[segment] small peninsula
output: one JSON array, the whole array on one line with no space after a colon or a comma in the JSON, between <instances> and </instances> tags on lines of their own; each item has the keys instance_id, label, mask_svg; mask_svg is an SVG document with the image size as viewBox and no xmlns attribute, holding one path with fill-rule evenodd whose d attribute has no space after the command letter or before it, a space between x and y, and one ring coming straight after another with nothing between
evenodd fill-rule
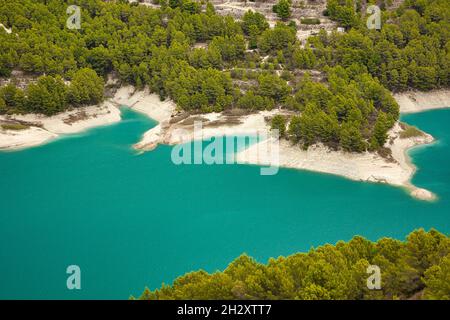
<instances>
[{"instance_id":1,"label":"small peninsula","mask_svg":"<svg viewBox=\"0 0 450 320\"><path fill-rule=\"evenodd\" d=\"M427 300L450 299L450 147L450 108L450 93L450 1L443 0L0 0L0 178L0 251L2 255L0 299L126 299L132 293L142 300L188 299L267 300ZM184 316L197 301L181 301Z\"/></svg>"},{"instance_id":2,"label":"small peninsula","mask_svg":"<svg viewBox=\"0 0 450 320\"><path fill-rule=\"evenodd\" d=\"M345 5L320 1L311 5L311 20L301 19L301 10L295 9L286 17L275 12L269 14L264 7L246 7L192 3L189 10L174 3L156 5L144 0L143 5L118 3L97 3L104 10L126 10L131 18L143 14L153 21L149 30L143 20L132 26L129 19L115 18L122 28L115 36L119 38L127 37L124 30L135 28L148 36L148 41L133 37L132 44L147 51L134 64L118 54L130 49L127 44L108 39L104 44L96 44L84 53L84 66L81 60L65 69L56 68L57 57L39 62L39 48L30 49L16 58L8 53L2 53L10 62L2 64L0 98L0 149L19 149L41 144L62 134L75 133L96 126L114 123L120 120L119 106L126 106L144 113L160 123L149 131L133 147L145 151L152 150L160 143L172 145L192 140L193 120L203 120L203 137L248 134L277 127L283 134L280 144L280 166L336 174L355 180L386 183L407 188L414 197L425 200L436 199L432 192L413 186L410 181L415 169L406 153L409 148L433 142L433 137L398 121L399 112L416 112L450 106L450 91L445 88L448 74L431 71L444 66L445 46L436 46L430 54L436 56L435 65L419 65L409 54L412 49L422 53L422 47L413 47L414 34L401 42L391 36L399 34L407 37L407 32L399 23L414 16L417 28L434 22L424 13L418 16L412 4L405 3L397 10L388 6L384 12L392 17L380 33L381 43L375 31L366 29L361 25L363 16L345 24L340 16ZM0 31L4 44L16 49L19 41L29 47L30 29L26 26L17 27L12 19L2 22L5 32ZM268 165L268 159L254 157L256 145L238 153L237 158L240 163ZM388 60L394 55L402 55L402 64L377 65L375 60L382 56ZM86 30L95 20L102 21L106 16L95 17L87 11ZM73 31L73 35L80 41L88 41L89 34ZM69 52L71 59L77 59L64 42L52 44ZM440 28L419 36L432 38L440 35ZM431 1L430 7L438 6L440 1ZM27 0L25 5L32 9L34 4ZM347 62L347 52L355 57ZM416 64L416 69L406 66L412 62ZM269 139L258 144L271 144ZM386 88L397 92L392 96ZM209 29L214 23L221 27ZM389 44L388 51L381 44ZM329 12L325 18L323 8ZM432 19L444 22L440 17Z\"/></svg>"}]
</instances>

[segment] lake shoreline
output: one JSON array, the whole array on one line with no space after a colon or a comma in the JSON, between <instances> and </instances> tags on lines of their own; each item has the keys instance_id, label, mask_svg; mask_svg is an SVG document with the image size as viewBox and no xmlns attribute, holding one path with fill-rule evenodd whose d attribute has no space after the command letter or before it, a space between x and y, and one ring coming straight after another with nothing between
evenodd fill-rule
<instances>
[{"instance_id":1,"label":"lake shoreline","mask_svg":"<svg viewBox=\"0 0 450 320\"><path fill-rule=\"evenodd\" d=\"M400 107L400 111L402 114L406 114L422 112L426 111L446 108L450 108L450 89L436 89L438 90L427 91L429 92L415 91L409 91L398 93L393 94L394 99L396 100Z\"/></svg>"},{"instance_id":2,"label":"lake shoreline","mask_svg":"<svg viewBox=\"0 0 450 320\"><path fill-rule=\"evenodd\" d=\"M140 141L133 146L136 150L147 151L155 149L159 144L174 145L194 140L194 121L202 120L201 136L204 140L216 136L250 135L269 130L270 126L267 121L272 115L289 112L276 109L241 115L231 115L224 112L195 115L184 114L178 110L176 104L170 100L160 101L158 95L150 93L148 89L137 91L133 86L125 86L118 89L112 97L99 106L93 106L62 113L52 117L46 117L39 115L26 115L0 116L0 120L16 120L39 124L20 131L3 130L0 134L0 150L14 150L38 145L49 141L62 134L77 133L93 127L115 123L121 120L119 106L127 106L131 109L142 113L158 122L156 126L145 132ZM414 197L421 200L435 200L436 196L427 190L416 187L410 181L417 169L411 160L408 151L416 146L433 143L434 139L431 135L425 133L421 136L401 139L400 134L402 130L398 121L389 132L389 138L386 146L392 150L392 157L385 158L375 153L366 152L359 154L331 150L320 144L311 146L307 151L293 145L287 140L281 140L279 146L279 166L284 167L339 175L352 180L383 183L405 188ZM408 92L393 95L399 104L401 113L421 112L450 106L450 90L437 90L429 92ZM270 165L270 159L259 156L257 149L263 147L273 148L271 139L267 139L237 153L236 158L238 162L263 166ZM424 107L425 101L430 101L429 107Z\"/></svg>"},{"instance_id":3,"label":"lake shoreline","mask_svg":"<svg viewBox=\"0 0 450 320\"><path fill-rule=\"evenodd\" d=\"M95 127L116 123L121 120L120 110L110 101L106 101L97 106L89 106L60 113L50 117L39 114L11 115L0 116L0 120L5 122L16 121L28 125L28 128L21 130L0 130L0 150L18 150L41 145L50 141L62 135L79 133Z\"/></svg>"}]
</instances>

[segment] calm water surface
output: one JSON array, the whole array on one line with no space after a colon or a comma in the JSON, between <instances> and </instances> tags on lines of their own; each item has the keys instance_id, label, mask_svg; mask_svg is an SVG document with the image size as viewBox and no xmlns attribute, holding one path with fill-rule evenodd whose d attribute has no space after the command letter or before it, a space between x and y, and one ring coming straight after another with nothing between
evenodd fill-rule
<instances>
[{"instance_id":1,"label":"calm water surface","mask_svg":"<svg viewBox=\"0 0 450 320\"><path fill-rule=\"evenodd\" d=\"M94 129L82 134L64 137L45 145L21 151L0 153L0 298L127 299L131 294L139 295L146 285L152 289L189 271L201 268L212 271L223 268L244 251L264 263L270 257L308 250L312 246L349 239L357 233L373 240L386 236L402 239L416 227L436 228L442 232L450 233L450 128L450 109L405 116L403 120L432 134L439 140L435 144L414 149L411 154L419 169L413 182L436 193L439 197L438 202L430 203L414 200L404 190L385 185L355 182L331 175L284 169L274 176L260 176L258 166L235 165L219 166L194 165L175 166L170 159L171 147L161 146L152 152L138 154L130 147L155 123L144 116L124 109L123 120L118 124ZM69 291L66 287L66 268L70 265L80 265L82 277L82 290Z\"/></svg>"}]
</instances>

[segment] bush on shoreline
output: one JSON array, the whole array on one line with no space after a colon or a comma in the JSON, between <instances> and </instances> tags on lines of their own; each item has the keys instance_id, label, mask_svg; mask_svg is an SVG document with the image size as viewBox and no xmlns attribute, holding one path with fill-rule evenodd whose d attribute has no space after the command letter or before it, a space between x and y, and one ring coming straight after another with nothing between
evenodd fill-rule
<instances>
[{"instance_id":1,"label":"bush on shoreline","mask_svg":"<svg viewBox=\"0 0 450 320\"><path fill-rule=\"evenodd\" d=\"M23 124L17 123L4 123L6 124L1 124L1 128L4 130L10 130L17 131L24 130L30 127L27 127L29 126Z\"/></svg>"},{"instance_id":2,"label":"bush on shoreline","mask_svg":"<svg viewBox=\"0 0 450 320\"><path fill-rule=\"evenodd\" d=\"M427 0L418 7L415 0L408 0L396 11L383 12L391 19L384 23L381 31L368 30L365 24L360 24L359 11L347 2L329 0L327 10L331 17L347 27L346 33L320 31L318 35L309 38L304 46L297 39L295 23L279 21L272 29L263 14L247 12L240 21L217 14L211 4L207 4L205 13L189 0L174 1L157 9L123 2L80 1L82 20L81 30L66 29L66 2L53 0L50 4L26 0L0 0L0 20L13 29L12 35L0 30L0 76L9 76L12 70L19 69L30 75L43 78L25 90L6 87L0 89L0 113L27 112L38 112L51 115L67 108L99 103L103 95L101 87L109 73L118 75L120 83L133 85L139 89L147 87L162 99L170 98L183 110L201 112L218 112L239 108L250 110L265 110L277 107L284 107L298 113L288 132L293 141L298 141L304 148L320 142L334 149L342 149L350 152L375 151L383 147L389 130L398 119L398 106L387 88L398 91L414 88L425 90L449 85L448 46L446 40L447 21L444 14L448 2L444 0ZM311 80L306 70L322 75L320 80ZM62 82L71 81L71 85L62 86ZM280 1L285 8L290 1Z\"/></svg>"},{"instance_id":3,"label":"bush on shoreline","mask_svg":"<svg viewBox=\"0 0 450 320\"><path fill-rule=\"evenodd\" d=\"M408 125L404 123L401 124L403 130L404 131L400 132L400 138L404 139L409 138L421 136L425 135L424 134L422 131L417 128L413 126Z\"/></svg>"},{"instance_id":4,"label":"bush on shoreline","mask_svg":"<svg viewBox=\"0 0 450 320\"><path fill-rule=\"evenodd\" d=\"M25 113L38 113L50 116L66 110L70 106L79 106L94 105L103 101L104 83L102 78L98 77L95 71L87 68L76 71L70 84L65 84L63 80L60 76L42 76L38 78L36 83L32 83L24 90L18 88L11 84L0 88L0 114Z\"/></svg>"},{"instance_id":5,"label":"bush on shoreline","mask_svg":"<svg viewBox=\"0 0 450 320\"><path fill-rule=\"evenodd\" d=\"M354 299L358 300L369 299L407 299L411 297L426 299L450 299L450 238L433 229L427 232L420 229L409 234L405 242L385 237L374 243L358 235L348 242L340 241L334 245L327 244L305 253L297 253L286 257L272 258L265 264L259 263L254 259L244 254L229 264L225 270L209 274L202 270L188 273L176 279L172 285L164 285L155 291L145 290L140 298L144 300L167 299L264 299L306 299L311 300L334 299ZM368 265L377 265L381 271L381 290L371 290L367 288Z\"/></svg>"}]
</instances>

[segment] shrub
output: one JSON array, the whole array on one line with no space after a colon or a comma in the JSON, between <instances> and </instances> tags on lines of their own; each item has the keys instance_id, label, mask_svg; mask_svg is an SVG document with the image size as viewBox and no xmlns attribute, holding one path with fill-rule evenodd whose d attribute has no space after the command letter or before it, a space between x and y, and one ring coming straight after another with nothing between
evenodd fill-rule
<instances>
[{"instance_id":1,"label":"shrub","mask_svg":"<svg viewBox=\"0 0 450 320\"><path fill-rule=\"evenodd\" d=\"M321 19L315 18L303 18L305 19L301 19L301 24L312 25L317 25L321 23L320 20Z\"/></svg>"},{"instance_id":2,"label":"shrub","mask_svg":"<svg viewBox=\"0 0 450 320\"><path fill-rule=\"evenodd\" d=\"M416 127L405 124L402 124L403 131L400 133L400 137L401 139L405 139L414 137L423 136L424 134L423 132L416 128Z\"/></svg>"},{"instance_id":3,"label":"shrub","mask_svg":"<svg viewBox=\"0 0 450 320\"><path fill-rule=\"evenodd\" d=\"M2 129L7 130L13 130L15 131L24 130L30 127L27 127L29 126L23 124L17 123L6 123L8 124L3 124L1 125Z\"/></svg>"}]
</instances>

